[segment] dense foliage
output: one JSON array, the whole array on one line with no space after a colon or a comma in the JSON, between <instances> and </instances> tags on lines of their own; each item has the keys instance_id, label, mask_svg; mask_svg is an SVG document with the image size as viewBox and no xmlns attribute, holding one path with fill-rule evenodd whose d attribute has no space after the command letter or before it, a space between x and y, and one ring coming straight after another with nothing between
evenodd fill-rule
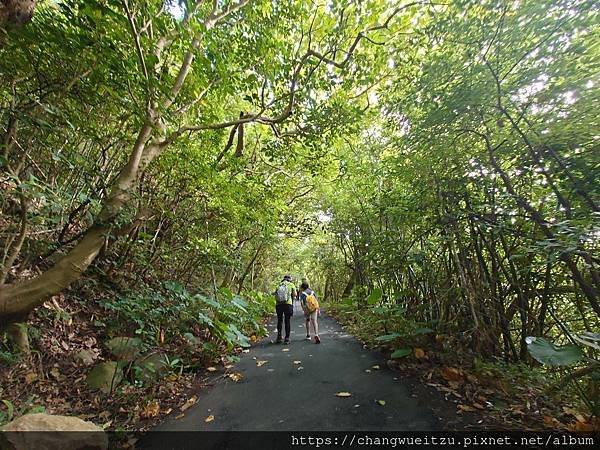
<instances>
[{"instance_id":1,"label":"dense foliage","mask_svg":"<svg viewBox=\"0 0 600 450\"><path fill-rule=\"evenodd\" d=\"M329 228L337 243L338 267L345 268L345 277L333 275L338 287L329 292L339 297L354 294L353 308L369 306L367 294L377 289L384 297L371 303L383 317L373 325L386 340L389 329L384 323L400 309L403 319L444 332L461 332L476 354L499 357L507 361L529 360L528 347L540 363L552 361L539 355L533 336L546 336L557 344L571 343L578 352L564 364L580 364L580 376L594 374L581 387L592 409L597 410L599 295L600 239L599 128L594 112L598 105L598 8L592 2L516 2L512 4L484 2L469 8L462 1L444 8L444 15L429 18L412 37L414 48L389 57L393 70L377 91L381 114L362 132L362 139L339 147L341 180L334 185L335 195L324 195L323 206L333 218ZM395 322L404 334L415 326ZM322 262L324 268L331 267L331 253Z\"/></svg>"}]
</instances>

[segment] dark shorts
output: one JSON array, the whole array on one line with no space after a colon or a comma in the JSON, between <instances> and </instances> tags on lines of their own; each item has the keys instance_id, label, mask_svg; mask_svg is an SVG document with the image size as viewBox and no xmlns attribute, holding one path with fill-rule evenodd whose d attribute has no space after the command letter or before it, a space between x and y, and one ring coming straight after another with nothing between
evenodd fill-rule
<instances>
[{"instance_id":1,"label":"dark shorts","mask_svg":"<svg viewBox=\"0 0 600 450\"><path fill-rule=\"evenodd\" d=\"M288 317L292 317L293 315L293 305L287 304L277 304L276 307L276 311L278 318L284 316Z\"/></svg>"}]
</instances>

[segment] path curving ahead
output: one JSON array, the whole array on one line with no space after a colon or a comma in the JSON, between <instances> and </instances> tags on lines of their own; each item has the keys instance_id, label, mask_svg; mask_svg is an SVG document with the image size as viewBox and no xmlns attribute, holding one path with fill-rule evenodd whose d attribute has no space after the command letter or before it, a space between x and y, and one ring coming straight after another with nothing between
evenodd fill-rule
<instances>
[{"instance_id":1,"label":"path curving ahead","mask_svg":"<svg viewBox=\"0 0 600 450\"><path fill-rule=\"evenodd\" d=\"M222 376L211 389L198 393L199 399L196 405L186 411L184 417L176 419L172 416L154 430L158 431L224 431L291 430L311 431L358 430L433 430L442 428L439 420L428 406L427 396L418 395L393 372L387 369L382 355L366 350L333 319L326 316L320 317L320 334L323 342L319 345L305 339L303 315L296 313L292 320L291 345L274 344L276 318L267 325L272 334L254 345L231 370L242 373L243 379L237 382ZM337 392L350 392L353 396L346 398L336 397ZM206 423L205 418L214 415L214 420ZM256 361L268 361L259 367ZM378 404L377 400L385 400L385 405ZM373 369L378 364L380 369Z\"/></svg>"}]
</instances>

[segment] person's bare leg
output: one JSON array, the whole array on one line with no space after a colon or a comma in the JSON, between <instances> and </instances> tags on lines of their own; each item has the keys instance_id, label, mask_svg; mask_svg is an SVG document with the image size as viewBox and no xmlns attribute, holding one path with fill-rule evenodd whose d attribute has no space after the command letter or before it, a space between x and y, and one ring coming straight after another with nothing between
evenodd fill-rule
<instances>
[{"instance_id":1,"label":"person's bare leg","mask_svg":"<svg viewBox=\"0 0 600 450\"><path fill-rule=\"evenodd\" d=\"M313 327L314 335L318 336L319 335L318 330L318 323L316 317L312 318L311 319L312 325Z\"/></svg>"},{"instance_id":2,"label":"person's bare leg","mask_svg":"<svg viewBox=\"0 0 600 450\"><path fill-rule=\"evenodd\" d=\"M310 320L312 324L314 332L315 338L316 343L320 343L320 339L318 331L317 313L316 311L310 315Z\"/></svg>"},{"instance_id":3,"label":"person's bare leg","mask_svg":"<svg viewBox=\"0 0 600 450\"><path fill-rule=\"evenodd\" d=\"M309 317L305 316L305 318L306 334L307 338L311 338L310 337L309 327L310 321Z\"/></svg>"}]
</instances>

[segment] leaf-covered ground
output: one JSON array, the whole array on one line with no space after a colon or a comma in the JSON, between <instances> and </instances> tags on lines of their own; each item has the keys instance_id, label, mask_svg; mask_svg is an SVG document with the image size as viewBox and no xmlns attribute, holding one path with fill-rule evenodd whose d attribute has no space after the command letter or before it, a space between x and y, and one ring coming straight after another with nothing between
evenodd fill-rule
<instances>
[{"instance_id":1,"label":"leaf-covered ground","mask_svg":"<svg viewBox=\"0 0 600 450\"><path fill-rule=\"evenodd\" d=\"M370 311L364 311L358 314L349 313L342 308L331 310L346 330L354 335L368 348L377 349L388 356L387 365L402 376L417 377L421 382L438 390L447 401L455 404L456 414L471 416L472 426L494 429L594 431L600 429L600 421L587 413L583 404L573 402L573 396L567 392L549 391L552 376L538 368L532 368L525 365L508 365L501 362L483 362L456 334L431 334L410 337L402 342L402 346L408 347L411 351L397 358L390 358L396 348L379 340L372 323L365 319Z\"/></svg>"},{"instance_id":2,"label":"leaf-covered ground","mask_svg":"<svg viewBox=\"0 0 600 450\"><path fill-rule=\"evenodd\" d=\"M193 350L185 339L174 339L144 350L148 354L167 354L182 360L186 364L177 364L142 382L136 377L135 364L125 362L124 380L109 393L91 388L86 381L88 375L100 362L115 359L106 344L110 341L106 324L116 320L115 313L100 306L104 301L117 294L110 290L83 289L52 298L29 317L28 326L32 350L30 358L4 353L0 366L0 423L27 413L38 412L74 416L91 421L108 430L141 430L149 428L174 410L184 410L192 404L201 390L211 382L213 372L218 368L228 375L242 347L229 348L224 344L218 345L209 355L201 348ZM96 298L94 302L84 302L79 299L85 296ZM131 325L120 321L120 326L126 329ZM257 336L251 335L251 341Z\"/></svg>"}]
</instances>

